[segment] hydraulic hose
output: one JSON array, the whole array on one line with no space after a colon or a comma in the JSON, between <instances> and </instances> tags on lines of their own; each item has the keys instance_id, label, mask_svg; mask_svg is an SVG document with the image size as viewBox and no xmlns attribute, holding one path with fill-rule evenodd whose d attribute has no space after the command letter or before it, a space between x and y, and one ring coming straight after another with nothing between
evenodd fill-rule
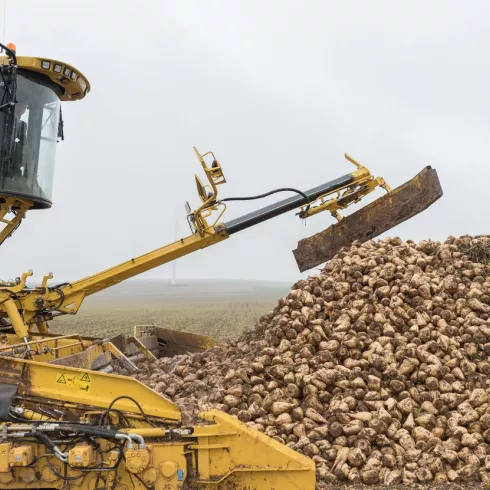
<instances>
[{"instance_id":1,"label":"hydraulic hose","mask_svg":"<svg viewBox=\"0 0 490 490\"><path fill-rule=\"evenodd\" d=\"M220 202L239 201L245 201L261 199L280 192L293 192L298 194L302 196L308 204L306 210L308 210L310 206L310 201L308 197L304 192L294 188L279 188L274 190L273 190L266 193L254 196L240 197L232 197L221 199Z\"/></svg>"},{"instance_id":2,"label":"hydraulic hose","mask_svg":"<svg viewBox=\"0 0 490 490\"><path fill-rule=\"evenodd\" d=\"M36 439L43 444L54 453L57 458L66 463L68 460L68 454L61 451L59 447L46 435L43 433L37 432L33 434Z\"/></svg>"}]
</instances>

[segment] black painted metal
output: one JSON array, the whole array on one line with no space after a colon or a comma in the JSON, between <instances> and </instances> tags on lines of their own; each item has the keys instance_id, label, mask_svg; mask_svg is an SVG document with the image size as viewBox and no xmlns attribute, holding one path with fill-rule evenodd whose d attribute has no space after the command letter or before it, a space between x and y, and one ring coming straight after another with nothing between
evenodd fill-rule
<instances>
[{"instance_id":1,"label":"black painted metal","mask_svg":"<svg viewBox=\"0 0 490 490\"><path fill-rule=\"evenodd\" d=\"M9 415L9 412L13 402L14 397L16 394L18 387L16 384L10 384L0 383L0 421L6 421Z\"/></svg>"},{"instance_id":2,"label":"black painted metal","mask_svg":"<svg viewBox=\"0 0 490 490\"><path fill-rule=\"evenodd\" d=\"M257 210L253 212L232 220L224 224L227 232L230 235L248 228L255 225L273 218L304 205L308 204L304 197L296 195L291 197ZM355 178L350 173L324 184L311 189L305 192L310 202L312 202L322 195L332 192L345 186L352 182Z\"/></svg>"}]
</instances>

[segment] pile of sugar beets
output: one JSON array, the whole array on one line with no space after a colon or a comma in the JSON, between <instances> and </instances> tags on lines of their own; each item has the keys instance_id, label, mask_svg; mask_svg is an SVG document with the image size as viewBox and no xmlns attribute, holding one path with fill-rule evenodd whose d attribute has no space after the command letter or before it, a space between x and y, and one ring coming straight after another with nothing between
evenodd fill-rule
<instances>
[{"instance_id":1,"label":"pile of sugar beets","mask_svg":"<svg viewBox=\"0 0 490 490\"><path fill-rule=\"evenodd\" d=\"M444 243L430 241L416 243L395 238L353 244L330 261L319 274L297 282L271 313L261 318L256 326L237 340L201 353L186 355L145 365L137 376L139 380L176 402L189 422L201 410L217 407L267 435L312 458L316 464L319 487L341 481L377 485L458 482L490 483L490 236L449 237Z\"/></svg>"}]
</instances>

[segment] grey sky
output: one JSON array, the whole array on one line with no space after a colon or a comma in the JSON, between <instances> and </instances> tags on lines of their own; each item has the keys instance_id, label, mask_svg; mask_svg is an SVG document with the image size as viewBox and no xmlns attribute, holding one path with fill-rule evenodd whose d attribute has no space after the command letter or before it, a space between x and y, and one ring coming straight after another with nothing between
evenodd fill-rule
<instances>
[{"instance_id":1,"label":"grey sky","mask_svg":"<svg viewBox=\"0 0 490 490\"><path fill-rule=\"evenodd\" d=\"M191 147L214 151L223 165L228 184L220 188L222 196L258 194L283 185L307 189L353 170L343 156L345 151L396 187L430 164L437 169L446 195L434 207L391 232L406 239L444 239L447 235L488 232L487 204L490 143L490 66L485 52L490 43L488 24L490 3L485 1L239 1L85 1L80 4L61 0L7 0L6 41L16 42L19 55L38 55L66 61L81 70L91 82L92 91L84 101L63 105L66 140L58 146L53 209L30 213L20 229L2 247L4 278L14 277L31 267L38 277L52 270L59 281L77 279L172 241L175 215L179 216L179 235L188 233L183 203L197 204L193 175L200 168ZM292 213L240 233L222 243L178 261L179 277L293 280L299 277L292 252L298 240L326 228L333 221L326 213L308 221L306 227ZM228 220L276 199L229 205ZM150 277L170 276L169 264L146 275Z\"/></svg>"}]
</instances>

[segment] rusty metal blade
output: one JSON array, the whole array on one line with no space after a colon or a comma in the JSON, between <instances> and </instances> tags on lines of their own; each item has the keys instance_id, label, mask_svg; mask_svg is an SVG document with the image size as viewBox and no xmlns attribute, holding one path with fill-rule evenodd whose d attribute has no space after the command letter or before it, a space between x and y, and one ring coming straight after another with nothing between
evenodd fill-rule
<instances>
[{"instance_id":1,"label":"rusty metal blade","mask_svg":"<svg viewBox=\"0 0 490 490\"><path fill-rule=\"evenodd\" d=\"M354 213L344 218L339 222L317 234L299 241L297 248L293 252L299 268L301 272L305 271L326 262L335 256L343 247L347 247L357 240L365 242L379 235L425 210L443 195L443 193L436 170L428 166L412 179Z\"/></svg>"},{"instance_id":2,"label":"rusty metal blade","mask_svg":"<svg viewBox=\"0 0 490 490\"><path fill-rule=\"evenodd\" d=\"M201 352L217 345L217 343L209 337L185 332L176 331L159 327L155 329L159 342L162 346L162 350L161 355L165 357L170 357L191 352Z\"/></svg>"}]
</instances>

